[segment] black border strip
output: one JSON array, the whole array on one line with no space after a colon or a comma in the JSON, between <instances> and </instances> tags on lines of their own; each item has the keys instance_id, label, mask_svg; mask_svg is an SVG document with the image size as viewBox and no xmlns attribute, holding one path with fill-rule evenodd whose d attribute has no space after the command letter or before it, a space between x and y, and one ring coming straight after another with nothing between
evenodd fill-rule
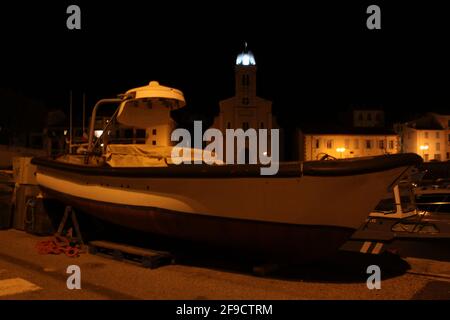
<instances>
[{"instance_id":1,"label":"black border strip","mask_svg":"<svg viewBox=\"0 0 450 320\"><path fill-rule=\"evenodd\" d=\"M210 165L204 164L190 165L186 164L176 165L170 165L167 167L131 167L121 168L105 166L88 166L66 163L51 158L43 157L32 158L31 163L38 166L66 171L91 176L143 177L168 178L236 178L245 177L274 178L310 176L348 176L378 172L400 167L419 165L422 161L422 158L416 154L410 153L370 157L338 160L322 161L292 162L283 162L279 164L279 172L275 175L261 175L260 169L265 166L248 164L240 165Z\"/></svg>"}]
</instances>

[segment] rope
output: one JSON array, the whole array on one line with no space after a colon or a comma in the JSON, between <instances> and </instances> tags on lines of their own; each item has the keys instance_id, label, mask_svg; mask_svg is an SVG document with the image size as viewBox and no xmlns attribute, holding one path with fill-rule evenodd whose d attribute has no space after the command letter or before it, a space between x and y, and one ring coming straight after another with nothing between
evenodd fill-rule
<instances>
[{"instance_id":1,"label":"rope","mask_svg":"<svg viewBox=\"0 0 450 320\"><path fill-rule=\"evenodd\" d=\"M58 255L62 253L69 257L79 257L80 253L84 253L81 247L81 244L76 240L72 239L70 231L68 236L63 236L57 235L52 237L47 240L40 241L36 244L36 248L39 254L43 255L46 254L53 254Z\"/></svg>"}]
</instances>

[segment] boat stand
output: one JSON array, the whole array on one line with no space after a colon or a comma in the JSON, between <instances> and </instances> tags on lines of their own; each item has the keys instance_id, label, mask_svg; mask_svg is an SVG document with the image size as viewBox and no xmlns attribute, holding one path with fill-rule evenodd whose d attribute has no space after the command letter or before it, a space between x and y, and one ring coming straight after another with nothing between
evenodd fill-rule
<instances>
[{"instance_id":1,"label":"boat stand","mask_svg":"<svg viewBox=\"0 0 450 320\"><path fill-rule=\"evenodd\" d=\"M266 264L254 265L252 269L253 274L257 276L264 277L268 276L274 273L280 269L280 265L279 264L271 263L264 263Z\"/></svg>"},{"instance_id":2,"label":"boat stand","mask_svg":"<svg viewBox=\"0 0 450 320\"><path fill-rule=\"evenodd\" d=\"M75 230L75 232L76 236L71 238L78 240L81 246L83 247L84 245L78 222L75 211L74 210L71 206L67 206L66 205L64 214L62 219L59 225L56 235L58 236L62 236L63 231L69 217L69 213L71 215L72 225Z\"/></svg>"},{"instance_id":3,"label":"boat stand","mask_svg":"<svg viewBox=\"0 0 450 320\"><path fill-rule=\"evenodd\" d=\"M94 255L98 255L116 260L125 262L136 263L143 267L153 269L161 266L175 263L175 258L171 253L163 251L159 251L143 248L117 243L106 241L90 241L88 252Z\"/></svg>"}]
</instances>

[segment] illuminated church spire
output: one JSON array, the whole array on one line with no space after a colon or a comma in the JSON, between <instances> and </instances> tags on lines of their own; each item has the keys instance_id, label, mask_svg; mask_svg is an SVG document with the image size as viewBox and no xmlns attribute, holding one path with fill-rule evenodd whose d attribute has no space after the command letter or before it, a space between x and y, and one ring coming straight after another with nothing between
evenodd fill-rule
<instances>
[{"instance_id":1,"label":"illuminated church spire","mask_svg":"<svg viewBox=\"0 0 450 320\"><path fill-rule=\"evenodd\" d=\"M255 59L253 53L247 49L247 42L245 42L244 49L244 51L237 56L236 61L236 65L244 65L242 66L256 65Z\"/></svg>"}]
</instances>

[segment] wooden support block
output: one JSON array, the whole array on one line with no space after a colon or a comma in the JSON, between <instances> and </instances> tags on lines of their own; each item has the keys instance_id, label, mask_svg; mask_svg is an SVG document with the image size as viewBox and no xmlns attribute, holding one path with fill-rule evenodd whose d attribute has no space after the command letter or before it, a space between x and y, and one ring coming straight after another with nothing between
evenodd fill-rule
<instances>
[{"instance_id":1,"label":"wooden support block","mask_svg":"<svg viewBox=\"0 0 450 320\"><path fill-rule=\"evenodd\" d=\"M265 264L256 266L253 267L253 273L258 276L266 276L278 270L279 269L279 265L278 264L268 263L269 264Z\"/></svg>"},{"instance_id":2,"label":"wooden support block","mask_svg":"<svg viewBox=\"0 0 450 320\"><path fill-rule=\"evenodd\" d=\"M94 254L100 254L104 256L108 256L117 260L134 262L151 269L158 267L165 264L170 264L174 262L173 256L168 252L151 250L122 244L103 241L93 241L89 243L89 253Z\"/></svg>"}]
</instances>

